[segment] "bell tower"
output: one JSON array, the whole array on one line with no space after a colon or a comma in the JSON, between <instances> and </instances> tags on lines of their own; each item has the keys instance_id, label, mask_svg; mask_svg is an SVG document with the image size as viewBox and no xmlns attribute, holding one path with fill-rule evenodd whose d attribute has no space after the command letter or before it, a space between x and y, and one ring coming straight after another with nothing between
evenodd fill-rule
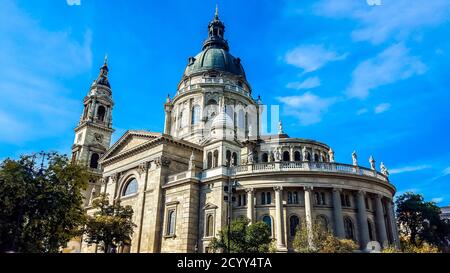
<instances>
[{"instance_id":1,"label":"bell tower","mask_svg":"<svg viewBox=\"0 0 450 273\"><path fill-rule=\"evenodd\" d=\"M92 84L87 95L83 101L84 108L77 127L75 129L75 139L72 148L72 161L77 161L89 167L92 172L101 178L101 169L99 165L99 160L102 156L110 147L111 137L114 130L112 127L112 111L114 104L112 97L112 92L108 77L109 67L108 69L107 57L105 57L104 65L100 68L100 73L97 79ZM92 181L87 190L87 193L90 193L94 187L97 187L97 181Z\"/></svg>"}]
</instances>

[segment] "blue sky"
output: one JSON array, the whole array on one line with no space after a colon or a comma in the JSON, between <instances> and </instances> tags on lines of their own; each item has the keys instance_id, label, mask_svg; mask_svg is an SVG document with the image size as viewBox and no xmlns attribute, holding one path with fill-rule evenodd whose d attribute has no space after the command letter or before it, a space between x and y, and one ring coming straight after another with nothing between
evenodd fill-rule
<instances>
[{"instance_id":1,"label":"blue sky","mask_svg":"<svg viewBox=\"0 0 450 273\"><path fill-rule=\"evenodd\" d=\"M412 191L424 194L426 199L435 201L440 205L450 205L450 147L448 139L449 130L450 76L450 0L381 0L381 5L369 5L366 0L281 1L261 0L178 1L34 0L2 0L0 16L0 159L43 150L55 150L69 154L74 137L73 132L82 110L82 101L91 83L97 76L105 54L109 56L110 80L116 105L113 114L116 139L128 129L144 129L162 132L164 116L162 104L168 93L174 94L189 57L197 54L207 34L206 27L213 15L215 4L219 3L220 17L225 23L232 54L241 58L255 96L261 94L264 104L279 104L285 131L291 136L315 139L327 143L335 149L337 162L351 163L351 151L357 150L360 164L368 166L368 156L373 155L379 164L382 160L391 171L391 180L401 192Z\"/></svg>"}]
</instances>

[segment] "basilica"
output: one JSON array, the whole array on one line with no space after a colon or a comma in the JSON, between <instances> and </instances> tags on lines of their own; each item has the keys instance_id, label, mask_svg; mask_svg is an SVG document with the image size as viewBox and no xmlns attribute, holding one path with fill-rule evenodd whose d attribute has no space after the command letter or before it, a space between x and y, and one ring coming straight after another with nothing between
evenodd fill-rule
<instances>
[{"instance_id":1,"label":"basilica","mask_svg":"<svg viewBox=\"0 0 450 273\"><path fill-rule=\"evenodd\" d=\"M217 12L208 26L208 35L199 54L189 58L175 94L167 98L164 104L165 118L163 132L129 130L115 143L111 143L111 136L114 131L112 119L114 104L111 86L108 79L109 66L106 60L83 102L84 108L75 132L72 159L87 165L98 178L90 183L84 194L86 211L92 214L92 200L100 194L107 194L110 201L132 206L134 211L133 220L136 226L131 242L120 247L117 251L135 253L210 252L209 243L233 218L245 216L252 222L261 221L268 224L278 252L290 252L297 226L304 220L309 232L315 222L342 238L353 239L363 252L374 246L398 245L399 241L393 207L394 186L389 180L389 174L383 163L377 171L374 158L369 159L369 168L360 166L355 151L350 164L335 162L334 150L326 144L313 140L291 137L285 132L280 121L276 133L262 134L264 107L260 98L254 97L240 58L233 56L225 36L225 27ZM87 246L80 237L78 248L82 252L97 252L97 246Z\"/></svg>"}]
</instances>

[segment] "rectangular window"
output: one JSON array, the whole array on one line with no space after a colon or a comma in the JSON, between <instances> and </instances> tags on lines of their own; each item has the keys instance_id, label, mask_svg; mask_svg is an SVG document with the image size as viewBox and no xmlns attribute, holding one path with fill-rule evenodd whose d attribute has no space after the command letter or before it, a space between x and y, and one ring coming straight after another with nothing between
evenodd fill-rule
<instances>
[{"instance_id":1,"label":"rectangular window","mask_svg":"<svg viewBox=\"0 0 450 273\"><path fill-rule=\"evenodd\" d=\"M298 196L298 192L296 191L292 193L294 194L292 196L293 202L293 204L299 204Z\"/></svg>"}]
</instances>

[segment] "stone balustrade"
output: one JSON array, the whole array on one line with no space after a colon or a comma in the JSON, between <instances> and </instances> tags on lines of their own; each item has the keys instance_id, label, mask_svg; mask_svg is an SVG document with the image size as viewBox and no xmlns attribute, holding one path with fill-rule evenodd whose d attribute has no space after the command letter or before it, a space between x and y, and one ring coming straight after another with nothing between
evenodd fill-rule
<instances>
[{"instance_id":1,"label":"stone balustrade","mask_svg":"<svg viewBox=\"0 0 450 273\"><path fill-rule=\"evenodd\" d=\"M250 95L248 91L237 85L225 84L217 79L213 81L210 79L206 79L210 81L206 81L203 83L199 83L190 85L186 87L182 88L177 91L177 96L191 91L195 91L201 89L206 83L206 85L217 84L221 86L224 86L226 91L234 92L245 96L250 97Z\"/></svg>"},{"instance_id":2,"label":"stone balustrade","mask_svg":"<svg viewBox=\"0 0 450 273\"><path fill-rule=\"evenodd\" d=\"M375 178L385 183L389 183L389 179L384 175L374 170L363 167L339 163L317 162L272 162L270 163L262 163L243 165L232 167L228 167L222 166L215 168L202 171L200 174L194 175L189 172L185 172L169 176L167 179L167 183L172 183L183 179L196 177L195 178L203 180L220 176L231 176L280 172L312 172L335 173L340 173Z\"/></svg>"}]
</instances>

